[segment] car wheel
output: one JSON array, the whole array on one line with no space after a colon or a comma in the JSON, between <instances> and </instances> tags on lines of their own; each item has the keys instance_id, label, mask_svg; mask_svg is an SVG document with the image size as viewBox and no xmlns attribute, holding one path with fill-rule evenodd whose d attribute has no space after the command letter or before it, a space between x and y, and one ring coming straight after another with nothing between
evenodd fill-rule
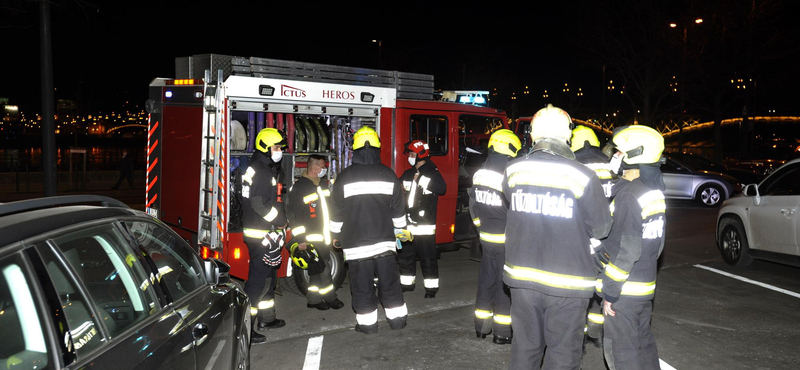
<instances>
[{"instance_id":1,"label":"car wheel","mask_svg":"<svg viewBox=\"0 0 800 370\"><path fill-rule=\"evenodd\" d=\"M236 344L237 342L236 359L237 359L235 364L237 370L250 370L250 344L248 326L244 321L241 325L240 332L237 337ZM249 309L248 312L245 312L245 320L249 319Z\"/></svg>"},{"instance_id":2,"label":"car wheel","mask_svg":"<svg viewBox=\"0 0 800 370\"><path fill-rule=\"evenodd\" d=\"M299 295L306 296L310 278L307 271L300 269L293 265L291 265L292 270L292 277L281 279L281 283L283 287L292 292ZM342 252L334 249L329 255L329 257L325 262L332 267L331 268L332 281L334 286L334 290L338 290L346 277L346 271L344 258Z\"/></svg>"},{"instance_id":3,"label":"car wheel","mask_svg":"<svg viewBox=\"0 0 800 370\"><path fill-rule=\"evenodd\" d=\"M696 199L701 203L706 206L711 207L719 205L720 202L724 200L724 193L720 186L713 184L707 184L702 186L701 186L697 193Z\"/></svg>"},{"instance_id":4,"label":"car wheel","mask_svg":"<svg viewBox=\"0 0 800 370\"><path fill-rule=\"evenodd\" d=\"M749 246L741 224L735 220L730 220L722 230L719 240L719 248L723 258L727 264L734 266L745 267L751 264L753 259L749 254Z\"/></svg>"}]
</instances>

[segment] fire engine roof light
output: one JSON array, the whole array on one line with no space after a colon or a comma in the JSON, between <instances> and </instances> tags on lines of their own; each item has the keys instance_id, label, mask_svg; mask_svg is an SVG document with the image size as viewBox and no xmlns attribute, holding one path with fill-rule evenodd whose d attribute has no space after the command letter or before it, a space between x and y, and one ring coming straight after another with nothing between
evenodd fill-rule
<instances>
[{"instance_id":1,"label":"fire engine roof light","mask_svg":"<svg viewBox=\"0 0 800 370\"><path fill-rule=\"evenodd\" d=\"M173 92L170 90L166 90L165 93L165 97L168 98L172 98L173 96Z\"/></svg>"},{"instance_id":2,"label":"fire engine roof light","mask_svg":"<svg viewBox=\"0 0 800 370\"><path fill-rule=\"evenodd\" d=\"M371 103L374 101L375 95L372 94L367 92L362 92L361 95L361 101L367 103Z\"/></svg>"},{"instance_id":3,"label":"fire engine roof light","mask_svg":"<svg viewBox=\"0 0 800 370\"><path fill-rule=\"evenodd\" d=\"M203 84L203 80L201 79L177 79L173 80L166 80L165 83L167 85L198 85Z\"/></svg>"},{"instance_id":4,"label":"fire engine roof light","mask_svg":"<svg viewBox=\"0 0 800 370\"><path fill-rule=\"evenodd\" d=\"M486 102L485 98L481 96L477 96L473 99L473 103L476 104L485 104Z\"/></svg>"},{"instance_id":5,"label":"fire engine roof light","mask_svg":"<svg viewBox=\"0 0 800 370\"><path fill-rule=\"evenodd\" d=\"M459 102L461 103L468 104L472 102L472 98L469 96L462 96L459 98Z\"/></svg>"},{"instance_id":6,"label":"fire engine roof light","mask_svg":"<svg viewBox=\"0 0 800 370\"><path fill-rule=\"evenodd\" d=\"M259 94L263 96L273 96L275 91L275 88L269 85L260 85L259 88Z\"/></svg>"}]
</instances>

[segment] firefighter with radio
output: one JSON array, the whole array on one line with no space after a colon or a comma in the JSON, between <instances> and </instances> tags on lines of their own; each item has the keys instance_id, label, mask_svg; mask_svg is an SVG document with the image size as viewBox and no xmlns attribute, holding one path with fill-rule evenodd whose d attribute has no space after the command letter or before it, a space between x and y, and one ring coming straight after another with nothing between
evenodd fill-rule
<instances>
[{"instance_id":1,"label":"firefighter with radio","mask_svg":"<svg viewBox=\"0 0 800 370\"><path fill-rule=\"evenodd\" d=\"M531 123L531 137L534 144L529 155L508 162L502 182L503 192L509 204L505 237L505 271L504 280L511 290L511 314L514 330L510 369L528 369L541 365L546 346L543 368L580 368L587 307L595 289L597 273L590 249L590 238L603 239L608 233L613 223L600 181L592 171L576 161L569 145L572 134L572 120L566 112L549 104L535 114Z\"/></svg>"},{"instance_id":2,"label":"firefighter with radio","mask_svg":"<svg viewBox=\"0 0 800 370\"><path fill-rule=\"evenodd\" d=\"M515 158L521 147L520 139L511 130L501 129L492 134L488 143L488 156L481 169L477 171L473 177L473 186L468 191L470 198L469 208L474 223L478 229L482 252L477 294L475 306L475 328L478 338L485 338L491 331L494 344L510 344L512 335L511 326L511 303L510 292L503 282L503 268L505 261L505 238L508 203L503 193L502 183L504 170L510 158Z\"/></svg>"},{"instance_id":3,"label":"firefighter with radio","mask_svg":"<svg viewBox=\"0 0 800 370\"><path fill-rule=\"evenodd\" d=\"M613 195L614 186L617 180L616 173L609 168L609 158L600 148L600 142L593 130L585 126L577 126L572 130L571 149L574 153L577 161L592 169L600 180L606 197L610 199ZM601 348L604 317L602 313L602 300L598 295L594 295L589 302L584 347L586 342L590 342ZM595 257L597 267L600 271L608 260L608 256L600 241L593 239L591 243L591 251Z\"/></svg>"},{"instance_id":4,"label":"firefighter with radio","mask_svg":"<svg viewBox=\"0 0 800 370\"><path fill-rule=\"evenodd\" d=\"M622 177L625 181L610 205L614 223L608 238L602 242L611 258L598 282L597 289L603 296L604 324L604 354L610 370L637 369L660 369L656 343L650 325L656 284L657 262L665 244L664 233L666 220L664 191L665 187L660 169L664 144L663 137L655 130L649 127L637 125L620 127L614 131L612 142L622 157Z\"/></svg>"},{"instance_id":5,"label":"firefighter with radio","mask_svg":"<svg viewBox=\"0 0 800 370\"><path fill-rule=\"evenodd\" d=\"M285 326L285 321L276 318L274 296L274 291L277 280L277 271L281 261L281 250L284 244L284 229L287 225L287 221L280 198L279 186L277 180L285 139L281 132L273 128L267 128L260 131L255 140L255 151L245 173L242 177L242 196L244 241L248 248L250 257L249 275L244 289L250 300L251 306L251 315L254 321L251 336L251 343L263 343L267 338L255 331L279 328Z\"/></svg>"},{"instance_id":6,"label":"firefighter with radio","mask_svg":"<svg viewBox=\"0 0 800 370\"><path fill-rule=\"evenodd\" d=\"M331 267L328 262L332 251L332 242L329 228L330 216L328 204L330 195L330 191L325 177L327 171L325 158L318 155L311 155L306 162L307 166L302 176L293 185L290 190L286 207L291 229L292 238L290 250L293 254L297 251L302 251L313 245L313 254L317 255L320 261L315 262L324 266L322 271L317 272L312 268L307 268L309 276L309 283L307 291L307 307L322 310L343 308L344 304L337 297L331 274ZM304 269L303 264L295 263L298 268Z\"/></svg>"},{"instance_id":7,"label":"firefighter with radio","mask_svg":"<svg viewBox=\"0 0 800 370\"><path fill-rule=\"evenodd\" d=\"M419 256L423 277L423 285L425 289L425 298L434 298L439 288L439 279L436 240L436 226L438 198L446 192L446 183L435 165L430 159L430 150L428 144L421 140L413 140L405 145L405 149L411 168L405 171L400 179L406 194L406 207L409 225L408 230L415 237L411 243L407 243L399 253L399 262L402 288L404 292L414 290L416 279L416 260Z\"/></svg>"},{"instance_id":8,"label":"firefighter with radio","mask_svg":"<svg viewBox=\"0 0 800 370\"><path fill-rule=\"evenodd\" d=\"M409 240L412 236L408 233L401 185L391 169L380 162L380 141L375 130L368 126L363 126L353 135L353 163L339 173L331 190L331 218L330 225L335 247L342 249L349 268L349 278L352 296L352 307L356 314L356 331L374 335L378 330L378 300L383 305L390 328L394 330L405 328L408 312L401 289L396 254L396 239ZM376 297L375 284L376 277L378 293Z\"/></svg>"}]
</instances>

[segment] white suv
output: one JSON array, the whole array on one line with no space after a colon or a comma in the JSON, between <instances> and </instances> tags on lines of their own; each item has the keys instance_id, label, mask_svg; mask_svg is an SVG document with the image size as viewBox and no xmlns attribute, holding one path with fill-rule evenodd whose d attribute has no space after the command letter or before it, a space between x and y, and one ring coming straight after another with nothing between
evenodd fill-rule
<instances>
[{"instance_id":1,"label":"white suv","mask_svg":"<svg viewBox=\"0 0 800 370\"><path fill-rule=\"evenodd\" d=\"M798 223L798 208L800 208L800 159L795 159L783 165L758 184L750 184L745 187L742 194L724 202L718 214L716 237L723 258L729 265L748 266L754 258L792 265L800 267L800 246L798 242L800 230Z\"/></svg>"}]
</instances>

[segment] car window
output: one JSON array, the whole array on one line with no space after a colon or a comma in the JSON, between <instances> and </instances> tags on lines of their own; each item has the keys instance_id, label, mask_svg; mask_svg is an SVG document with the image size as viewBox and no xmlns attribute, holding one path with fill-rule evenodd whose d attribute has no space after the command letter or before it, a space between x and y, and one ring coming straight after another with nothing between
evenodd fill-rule
<instances>
[{"instance_id":1,"label":"car window","mask_svg":"<svg viewBox=\"0 0 800 370\"><path fill-rule=\"evenodd\" d=\"M26 276L20 255L14 255L0 260L0 327L2 331L0 338L0 362L3 368L24 369L46 369L54 367L49 362L49 349L46 341L38 305L37 305L31 293L33 281Z\"/></svg>"},{"instance_id":2,"label":"car window","mask_svg":"<svg viewBox=\"0 0 800 370\"><path fill-rule=\"evenodd\" d=\"M779 171L770 177L769 183L765 184L764 188L760 191L762 195L770 195L783 196L800 195L800 165L794 165L783 170Z\"/></svg>"},{"instance_id":3,"label":"car window","mask_svg":"<svg viewBox=\"0 0 800 370\"><path fill-rule=\"evenodd\" d=\"M102 318L110 336L114 337L129 327L151 315L159 308L155 291L151 287L145 267L135 255L119 230L112 223L90 227L55 238L51 241L60 251L86 289ZM57 291L67 299L71 299L69 290L75 288L64 282L56 283ZM68 322L83 320L80 318L68 318ZM48 270L58 267L47 262ZM58 271L52 270L51 274L58 277ZM43 253L43 259L48 254Z\"/></svg>"},{"instance_id":4,"label":"car window","mask_svg":"<svg viewBox=\"0 0 800 370\"><path fill-rule=\"evenodd\" d=\"M159 272L161 280L166 286L173 300L177 300L207 283L205 279L200 258L183 239L179 238L170 230L156 223L140 221L126 221L126 225L130 230L138 242L149 254Z\"/></svg>"},{"instance_id":5,"label":"car window","mask_svg":"<svg viewBox=\"0 0 800 370\"><path fill-rule=\"evenodd\" d=\"M661 171L665 173L683 173L687 172L687 168L670 159L667 159L665 163L661 165Z\"/></svg>"},{"instance_id":6,"label":"car window","mask_svg":"<svg viewBox=\"0 0 800 370\"><path fill-rule=\"evenodd\" d=\"M410 118L410 136L411 140L421 140L427 143L430 151L430 155L445 155L447 152L447 143L448 135L447 118L440 116L432 116L412 115Z\"/></svg>"}]
</instances>

